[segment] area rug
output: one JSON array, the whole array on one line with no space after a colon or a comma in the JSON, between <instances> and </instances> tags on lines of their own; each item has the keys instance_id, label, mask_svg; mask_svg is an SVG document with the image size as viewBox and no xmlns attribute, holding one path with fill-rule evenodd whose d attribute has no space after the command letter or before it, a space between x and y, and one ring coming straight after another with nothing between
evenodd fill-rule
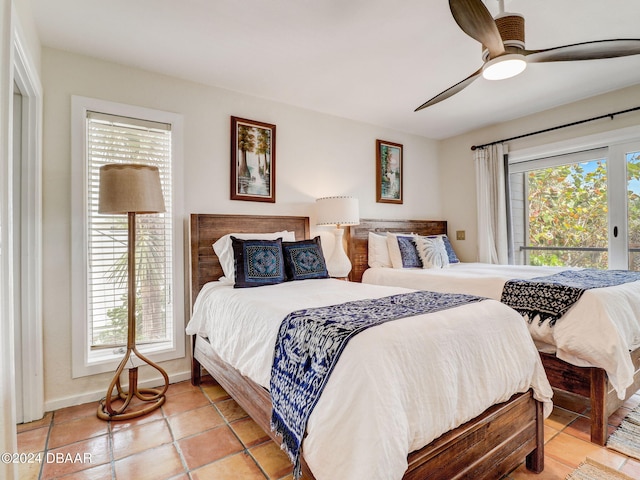
<instances>
[{"instance_id":1,"label":"area rug","mask_svg":"<svg viewBox=\"0 0 640 480\"><path fill-rule=\"evenodd\" d=\"M638 406L625 417L620 425L609 438L606 445L609 448L629 456L640 460L640 406Z\"/></svg>"},{"instance_id":2,"label":"area rug","mask_svg":"<svg viewBox=\"0 0 640 480\"><path fill-rule=\"evenodd\" d=\"M579 467L568 475L565 480L633 480L633 478L626 475L611 468L601 464L589 458L587 458Z\"/></svg>"}]
</instances>

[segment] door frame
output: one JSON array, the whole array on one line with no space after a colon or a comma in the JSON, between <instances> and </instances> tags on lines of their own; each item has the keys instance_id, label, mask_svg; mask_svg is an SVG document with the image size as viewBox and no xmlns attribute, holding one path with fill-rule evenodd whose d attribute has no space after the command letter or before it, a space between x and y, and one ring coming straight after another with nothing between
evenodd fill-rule
<instances>
[{"instance_id":1,"label":"door frame","mask_svg":"<svg viewBox=\"0 0 640 480\"><path fill-rule=\"evenodd\" d=\"M14 373L14 348L13 321L12 258L10 254L12 249L11 226L11 203L12 179L11 175L13 162L11 154L11 124L13 83L12 78L13 64L12 59L13 55L12 2L8 0L0 0L0 205L0 449L4 452L17 452L17 443L15 421L15 398L13 390L15 384ZM0 476L7 478L17 478L17 464L0 463Z\"/></svg>"},{"instance_id":2,"label":"door frame","mask_svg":"<svg viewBox=\"0 0 640 480\"><path fill-rule=\"evenodd\" d=\"M21 172L13 172L21 177L21 231L13 233L20 235L22 246L22 253L19 258L14 258L13 266L21 271L21 285L13 287L20 290L21 306L21 343L15 346L16 354L21 356L22 370L22 407L23 423L39 419L44 415L44 378L42 300L42 141L43 95L40 79L26 48L26 42L19 26L19 22L15 21L13 31L13 79L22 95L22 111Z\"/></svg>"},{"instance_id":3,"label":"door frame","mask_svg":"<svg viewBox=\"0 0 640 480\"><path fill-rule=\"evenodd\" d=\"M640 152L640 138L632 141L616 143L609 148L610 159L616 159L610 164L609 187L609 209L610 213L609 238L609 269L629 269L629 237L627 165L626 154L633 152Z\"/></svg>"}]
</instances>

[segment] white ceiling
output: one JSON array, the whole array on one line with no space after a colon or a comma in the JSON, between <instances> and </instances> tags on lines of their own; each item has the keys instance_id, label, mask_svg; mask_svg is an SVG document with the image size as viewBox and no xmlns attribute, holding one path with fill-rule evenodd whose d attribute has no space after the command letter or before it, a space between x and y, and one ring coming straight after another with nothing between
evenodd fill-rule
<instances>
[{"instance_id":1,"label":"white ceiling","mask_svg":"<svg viewBox=\"0 0 640 480\"><path fill-rule=\"evenodd\" d=\"M412 111L426 100L471 74L481 66L481 46L457 27L444 0L31 0L41 41L46 46L57 48L364 122L433 138L445 138L487 125L511 119L640 82L640 55L624 58L575 62L532 64L518 77L494 83L480 78L462 92L437 105L416 113ZM526 20L527 49L539 49L593 40L619 38L640 38L640 0L505 0L506 10L523 14ZM498 13L498 0L483 0L493 15Z\"/></svg>"}]
</instances>

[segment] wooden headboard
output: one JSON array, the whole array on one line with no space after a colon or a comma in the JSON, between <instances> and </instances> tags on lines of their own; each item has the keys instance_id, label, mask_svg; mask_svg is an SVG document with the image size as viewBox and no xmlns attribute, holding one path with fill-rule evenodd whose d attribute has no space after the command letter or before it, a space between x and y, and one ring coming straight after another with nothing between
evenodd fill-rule
<instances>
[{"instance_id":1,"label":"wooden headboard","mask_svg":"<svg viewBox=\"0 0 640 480\"><path fill-rule=\"evenodd\" d=\"M350 280L360 282L364 272L368 267L368 232L386 233L384 232L403 233L414 233L420 235L434 235L447 233L447 221L419 220L389 220L361 219L359 225L349 226L349 233L347 237L348 255L352 263L352 270L350 276Z\"/></svg>"},{"instance_id":2,"label":"wooden headboard","mask_svg":"<svg viewBox=\"0 0 640 480\"><path fill-rule=\"evenodd\" d=\"M285 216L265 216L218 214L191 214L190 221L191 265L191 293L192 305L203 285L224 275L219 260L212 247L213 243L226 234L231 233L263 233L287 230L294 231L297 240L308 239L310 234L308 217Z\"/></svg>"}]
</instances>

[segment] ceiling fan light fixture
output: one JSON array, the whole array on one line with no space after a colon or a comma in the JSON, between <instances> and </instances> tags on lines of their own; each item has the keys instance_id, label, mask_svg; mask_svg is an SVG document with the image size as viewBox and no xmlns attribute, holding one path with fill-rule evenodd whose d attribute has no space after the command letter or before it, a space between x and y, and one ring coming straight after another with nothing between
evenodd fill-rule
<instances>
[{"instance_id":1,"label":"ceiling fan light fixture","mask_svg":"<svg viewBox=\"0 0 640 480\"><path fill-rule=\"evenodd\" d=\"M452 16L462 31L482 45L482 58L483 66L466 78L436 95L415 110L421 110L447 99L461 91L482 75L485 78L492 80L505 79L518 75L525 70L527 63L539 63L593 60L640 55L640 38L597 40L553 47L540 50L530 50L525 48L525 19L521 14L504 12L504 0L498 0L500 12L495 19L481 0L448 0Z\"/></svg>"},{"instance_id":2,"label":"ceiling fan light fixture","mask_svg":"<svg viewBox=\"0 0 640 480\"><path fill-rule=\"evenodd\" d=\"M525 70L527 63L524 55L518 54L506 54L492 59L485 64L482 71L482 74L485 79L492 80L500 80L513 77L521 73Z\"/></svg>"}]
</instances>

